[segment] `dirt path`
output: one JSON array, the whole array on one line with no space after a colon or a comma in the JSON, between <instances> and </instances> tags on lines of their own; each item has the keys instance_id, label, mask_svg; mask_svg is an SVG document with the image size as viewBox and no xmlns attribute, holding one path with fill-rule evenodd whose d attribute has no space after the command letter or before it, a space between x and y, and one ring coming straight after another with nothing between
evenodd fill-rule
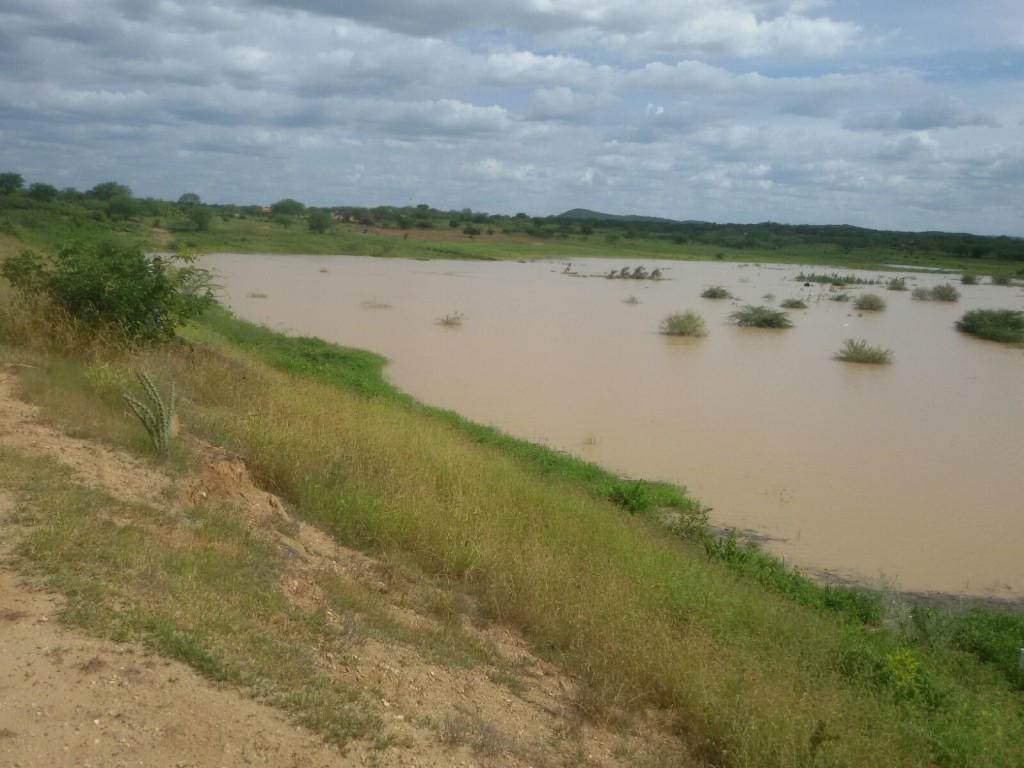
<instances>
[{"instance_id":1,"label":"dirt path","mask_svg":"<svg viewBox=\"0 0 1024 768\"><path fill-rule=\"evenodd\" d=\"M529 652L523 639L503 628L464 621L466 630L501 659L505 666L450 667L424 657L414 648L362 637L352 664L338 665L328 656L320 664L352 689L364 691L367 710L385 725L375 739L350 743L342 750L325 744L320 737L289 722L285 713L248 698L235 689L213 685L184 664L151 654L138 644L119 644L97 639L57 621L60 601L12 567L10 526L2 525L16 509L14 496L0 487L0 768L39 766L385 766L569 766L674 765L682 750L653 713L634 713L600 726L580 717L576 682ZM327 572L374 590L394 619L414 629L436 628L438 619L422 608L436 598L436 588L395 576L394 570L360 553L340 547L322 532L291 518L280 500L253 486L243 461L220 449L192 439L190 447L200 467L192 476L175 477L134 456L61 433L38 422L36 408L15 398L17 379L10 373L0 373L0 445L25 453L50 456L73 470L79 481L126 500L174 510L201 502L231 510L252 530L290 553L279 586L288 599L309 608L322 600L316 576ZM520 687L511 693L505 671L513 663L521 670Z\"/></svg>"}]
</instances>

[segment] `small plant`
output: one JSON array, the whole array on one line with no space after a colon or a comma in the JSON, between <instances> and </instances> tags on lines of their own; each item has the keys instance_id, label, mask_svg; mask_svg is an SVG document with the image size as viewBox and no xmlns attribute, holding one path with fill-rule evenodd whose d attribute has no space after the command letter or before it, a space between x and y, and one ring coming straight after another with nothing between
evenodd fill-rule
<instances>
[{"instance_id":1,"label":"small plant","mask_svg":"<svg viewBox=\"0 0 1024 768\"><path fill-rule=\"evenodd\" d=\"M841 350L835 355L834 359L847 362L874 364L892 364L893 356L892 350L870 345L863 340L846 339Z\"/></svg>"},{"instance_id":2,"label":"small plant","mask_svg":"<svg viewBox=\"0 0 1024 768\"><path fill-rule=\"evenodd\" d=\"M1003 343L1018 344L1024 344L1024 311L1019 310L1001 309L995 310L977 309L966 312L955 324L957 330L989 340Z\"/></svg>"},{"instance_id":3,"label":"small plant","mask_svg":"<svg viewBox=\"0 0 1024 768\"><path fill-rule=\"evenodd\" d=\"M123 394L124 399L141 422L149 435L156 451L165 458L169 455L172 432L172 425L177 403L177 399L173 380L170 385L168 396L165 401L150 376L141 372L138 375L150 403L145 403L127 394Z\"/></svg>"},{"instance_id":4,"label":"small plant","mask_svg":"<svg viewBox=\"0 0 1024 768\"><path fill-rule=\"evenodd\" d=\"M934 287L931 291L931 298L936 301L953 302L957 302L960 297L960 293L952 284L946 283Z\"/></svg>"},{"instance_id":5,"label":"small plant","mask_svg":"<svg viewBox=\"0 0 1024 768\"><path fill-rule=\"evenodd\" d=\"M660 326L660 333L667 335L678 336L701 337L707 335L706 323L700 315L691 311L687 311L679 313L672 313L662 319Z\"/></svg>"},{"instance_id":6,"label":"small plant","mask_svg":"<svg viewBox=\"0 0 1024 768\"><path fill-rule=\"evenodd\" d=\"M974 285L978 284L978 276L971 273L964 273L961 277L961 283L964 285Z\"/></svg>"},{"instance_id":7,"label":"small plant","mask_svg":"<svg viewBox=\"0 0 1024 768\"><path fill-rule=\"evenodd\" d=\"M902 277L890 279L887 285L887 290L896 291L907 291L906 279Z\"/></svg>"},{"instance_id":8,"label":"small plant","mask_svg":"<svg viewBox=\"0 0 1024 768\"><path fill-rule=\"evenodd\" d=\"M711 299L727 299L732 298L731 292L723 286L710 286L701 293L701 297Z\"/></svg>"},{"instance_id":9,"label":"small plant","mask_svg":"<svg viewBox=\"0 0 1024 768\"><path fill-rule=\"evenodd\" d=\"M871 293L867 293L858 297L854 304L855 309L866 311L880 311L886 309L886 303L882 297L876 294Z\"/></svg>"},{"instance_id":10,"label":"small plant","mask_svg":"<svg viewBox=\"0 0 1024 768\"><path fill-rule=\"evenodd\" d=\"M1004 286L1008 286L1011 284L1011 280L1009 276L1003 275L995 275L991 277L991 283L994 285Z\"/></svg>"},{"instance_id":11,"label":"small plant","mask_svg":"<svg viewBox=\"0 0 1024 768\"><path fill-rule=\"evenodd\" d=\"M437 320L437 324L446 327L459 327L463 325L464 316L461 312L456 311L442 317Z\"/></svg>"},{"instance_id":12,"label":"small plant","mask_svg":"<svg viewBox=\"0 0 1024 768\"><path fill-rule=\"evenodd\" d=\"M776 310L766 306L745 305L742 309L738 310L730 315L730 320L738 325L746 327L779 328L790 328L793 324L787 313L780 310Z\"/></svg>"},{"instance_id":13,"label":"small plant","mask_svg":"<svg viewBox=\"0 0 1024 768\"><path fill-rule=\"evenodd\" d=\"M788 309L807 309L807 304L803 300L795 298L784 299L780 304L780 307Z\"/></svg>"},{"instance_id":14,"label":"small plant","mask_svg":"<svg viewBox=\"0 0 1024 768\"><path fill-rule=\"evenodd\" d=\"M931 289L921 286L913 288L911 295L912 299L922 301L930 301L933 297L933 293Z\"/></svg>"},{"instance_id":15,"label":"small plant","mask_svg":"<svg viewBox=\"0 0 1024 768\"><path fill-rule=\"evenodd\" d=\"M632 295L623 300L623 303L631 305L636 305L640 303L640 300L634 295Z\"/></svg>"},{"instance_id":16,"label":"small plant","mask_svg":"<svg viewBox=\"0 0 1024 768\"><path fill-rule=\"evenodd\" d=\"M834 294L829 297L831 301L842 302L848 302L852 297L850 293L844 292L840 292Z\"/></svg>"}]
</instances>

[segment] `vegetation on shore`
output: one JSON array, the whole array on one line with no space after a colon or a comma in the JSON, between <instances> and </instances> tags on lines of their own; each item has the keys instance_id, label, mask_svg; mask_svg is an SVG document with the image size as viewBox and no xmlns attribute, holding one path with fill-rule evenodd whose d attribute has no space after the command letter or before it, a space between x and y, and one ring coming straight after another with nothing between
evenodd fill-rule
<instances>
[{"instance_id":1,"label":"vegetation on shore","mask_svg":"<svg viewBox=\"0 0 1024 768\"><path fill-rule=\"evenodd\" d=\"M981 608L954 612L912 605L899 597L820 585L751 545L709 529L706 510L680 487L615 476L593 465L419 404L391 388L382 377L383 358L312 339L288 337L241 321L217 306L180 330L173 343L137 345L101 326L66 331L80 322L72 313L50 314L31 294L5 288L0 300L0 336L3 359L31 364L22 374L26 392L50 414L88 436L148 451L140 426L125 417L122 394L139 368L178 385L182 425L240 454L262 485L286 500L292 514L350 545L446 586L455 605L472 605L475 620L498 622L522 632L534 650L574 674L604 708L659 708L688 744L693 762L725 766L1016 766L1024 756L1024 673L1016 665L1024 617ZM225 521L197 507L193 537L164 546L173 525L143 519L143 511L117 507L118 524L94 514L111 500L80 493L69 497L57 479L39 489L28 479L42 471L3 453L0 476L23 505L20 556L69 596L68 619L114 637L143 637L160 651L186 659L206 674L263 695L338 742L373 734L378 726L353 706L355 692L330 686L298 648L320 644L345 649L326 612L355 625L372 610L373 595L331 594L325 608L297 611L279 598L274 571L287 555L263 549ZM449 663L476 663L463 637L456 632L426 638Z\"/></svg>"}]
</instances>

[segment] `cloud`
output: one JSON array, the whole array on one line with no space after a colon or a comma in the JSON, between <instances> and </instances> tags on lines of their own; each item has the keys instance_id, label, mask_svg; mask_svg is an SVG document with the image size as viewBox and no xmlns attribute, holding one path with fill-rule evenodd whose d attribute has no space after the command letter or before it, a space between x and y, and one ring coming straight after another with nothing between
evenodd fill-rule
<instances>
[{"instance_id":1,"label":"cloud","mask_svg":"<svg viewBox=\"0 0 1024 768\"><path fill-rule=\"evenodd\" d=\"M895 108L851 113L844 119L843 124L848 130L863 131L898 131L905 130L916 131L973 126L998 127L998 120L992 115L972 110L960 99L946 96L932 96L919 100L904 108Z\"/></svg>"}]
</instances>

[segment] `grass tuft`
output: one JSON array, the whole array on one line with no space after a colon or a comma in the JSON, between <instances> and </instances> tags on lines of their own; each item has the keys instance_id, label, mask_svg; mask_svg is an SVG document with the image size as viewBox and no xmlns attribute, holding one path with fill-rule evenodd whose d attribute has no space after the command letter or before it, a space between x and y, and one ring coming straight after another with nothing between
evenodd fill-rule
<instances>
[{"instance_id":1,"label":"grass tuft","mask_svg":"<svg viewBox=\"0 0 1024 768\"><path fill-rule=\"evenodd\" d=\"M1003 343L1016 344L1024 344L1024 311L1007 309L990 310L986 309L977 309L966 312L954 325L958 330L984 339Z\"/></svg>"},{"instance_id":2,"label":"grass tuft","mask_svg":"<svg viewBox=\"0 0 1024 768\"><path fill-rule=\"evenodd\" d=\"M730 315L730 320L737 325L747 327L776 328L790 328L793 324L787 313L764 306L746 305Z\"/></svg>"},{"instance_id":3,"label":"grass tuft","mask_svg":"<svg viewBox=\"0 0 1024 768\"><path fill-rule=\"evenodd\" d=\"M795 298L790 298L783 300L780 304L781 307L787 309L807 309L807 304L803 300Z\"/></svg>"},{"instance_id":4,"label":"grass tuft","mask_svg":"<svg viewBox=\"0 0 1024 768\"><path fill-rule=\"evenodd\" d=\"M854 303L854 307L859 310L866 311L881 311L885 309L887 305L884 299L879 295L872 293L867 293L858 297Z\"/></svg>"},{"instance_id":5,"label":"grass tuft","mask_svg":"<svg viewBox=\"0 0 1024 768\"><path fill-rule=\"evenodd\" d=\"M890 364L893 360L893 354L892 350L870 345L863 340L846 339L841 350L833 358L846 362L873 364Z\"/></svg>"},{"instance_id":6,"label":"grass tuft","mask_svg":"<svg viewBox=\"0 0 1024 768\"><path fill-rule=\"evenodd\" d=\"M684 311L670 314L661 320L660 327L660 332L665 335L695 337L702 337L707 335L707 329L705 321L699 314L691 311Z\"/></svg>"},{"instance_id":7,"label":"grass tuft","mask_svg":"<svg viewBox=\"0 0 1024 768\"><path fill-rule=\"evenodd\" d=\"M723 286L710 286L701 293L701 297L711 299L725 299L732 298L731 292Z\"/></svg>"}]
</instances>

